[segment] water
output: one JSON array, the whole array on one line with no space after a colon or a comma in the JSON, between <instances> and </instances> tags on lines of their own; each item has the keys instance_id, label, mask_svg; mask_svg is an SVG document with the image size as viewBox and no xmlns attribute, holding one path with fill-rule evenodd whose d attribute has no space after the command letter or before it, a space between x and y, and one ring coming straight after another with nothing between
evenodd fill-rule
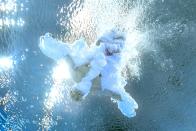
<instances>
[{"instance_id":1,"label":"water","mask_svg":"<svg viewBox=\"0 0 196 131\"><path fill-rule=\"evenodd\" d=\"M181 1L177 0L134 0L130 1L94 0L75 1L55 0L0 0L0 58L5 64L1 64L0 69L0 129L3 130L40 130L44 128L51 130L123 130L138 131L142 130L165 131L177 130L182 131L194 131L196 127L194 123L196 119L195 112L196 105L195 100L196 91L195 84L196 72L195 68L196 64L196 40L195 36L196 32L196 0ZM106 29L113 26L117 26L128 32L129 49L128 58L128 69L129 73L126 75L129 81L126 89L133 97L137 102L139 106L136 117L129 119L123 116L116 107L116 105L110 102L109 96L97 95L93 93L84 101L80 103L69 102L64 93L60 99L54 102L52 107L49 111L46 105L49 96L52 89L57 85L58 89L65 91L63 85L54 82L52 75L56 63L42 54L38 47L39 37L47 32L52 33L55 37L64 41L71 41L82 36L86 38L88 42L92 42ZM7 2L10 6L5 6Z\"/></svg>"}]
</instances>

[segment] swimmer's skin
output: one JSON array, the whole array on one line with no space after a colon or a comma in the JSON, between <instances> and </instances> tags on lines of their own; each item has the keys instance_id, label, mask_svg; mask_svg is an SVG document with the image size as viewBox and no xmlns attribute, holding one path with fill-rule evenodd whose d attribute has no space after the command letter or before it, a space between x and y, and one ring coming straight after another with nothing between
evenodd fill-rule
<instances>
[{"instance_id":1,"label":"swimmer's skin","mask_svg":"<svg viewBox=\"0 0 196 131\"><path fill-rule=\"evenodd\" d=\"M87 96L90 91L92 85L92 81L101 74L101 86L103 91L107 92L111 92L113 101L114 99L118 106L118 107L123 114L128 117L132 117L136 115L135 111L138 107L138 106L134 99L126 92L124 88L126 85L126 80L121 75L121 71L119 68L121 65L121 61L122 57L121 53L123 50L125 42L125 38L124 34L118 32L118 31L113 30L104 34L98 39L95 47L89 48L83 39L78 40L71 46L68 44L58 41L54 39L48 34L44 36L40 37L40 42L39 46L42 52L47 56L55 60L61 59L69 56L73 63L75 69L83 65L89 65L90 68L88 72L71 92L71 96L76 100L81 100Z\"/></svg>"}]
</instances>

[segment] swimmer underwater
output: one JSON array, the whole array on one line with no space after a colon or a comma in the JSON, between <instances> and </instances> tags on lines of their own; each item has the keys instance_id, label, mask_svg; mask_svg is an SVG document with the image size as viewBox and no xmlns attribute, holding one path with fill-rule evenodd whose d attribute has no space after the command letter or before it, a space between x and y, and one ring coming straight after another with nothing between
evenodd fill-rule
<instances>
[{"instance_id":1,"label":"swimmer underwater","mask_svg":"<svg viewBox=\"0 0 196 131\"><path fill-rule=\"evenodd\" d=\"M92 83L95 78L100 77L101 81L101 88L103 92L111 92L111 100L116 103L118 107L122 114L130 118L136 116L136 109L138 109L138 105L134 99L126 92L124 88L127 83L125 79L122 75L121 69L120 68L122 60L122 52L125 46L126 37L124 33L118 30L114 29L104 33L101 37L98 38L96 42L96 46L89 47L84 39L77 40L72 44L62 42L55 39L48 33L40 37L39 47L43 54L57 62L60 59L65 59L72 63L73 70L77 69L86 64L89 68L88 72L85 73L85 75L70 92L71 97L75 100L82 100L86 98L89 93L91 89L93 83Z\"/></svg>"}]
</instances>

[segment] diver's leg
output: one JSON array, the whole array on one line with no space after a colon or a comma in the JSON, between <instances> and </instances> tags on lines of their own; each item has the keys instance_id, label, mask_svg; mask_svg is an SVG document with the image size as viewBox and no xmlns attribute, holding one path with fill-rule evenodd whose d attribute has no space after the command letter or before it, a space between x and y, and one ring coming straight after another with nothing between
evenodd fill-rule
<instances>
[{"instance_id":1,"label":"diver's leg","mask_svg":"<svg viewBox=\"0 0 196 131\"><path fill-rule=\"evenodd\" d=\"M76 93L83 96L84 99L85 97L86 96L87 96L90 91L92 83L92 80L97 77L100 73L103 67L103 65L104 67L106 63L105 59L104 54L100 53L98 53L91 62L90 65L90 69L88 73L86 75L81 81L82 82L79 82L75 88L75 91L79 93ZM77 95L76 97L78 98Z\"/></svg>"},{"instance_id":2,"label":"diver's leg","mask_svg":"<svg viewBox=\"0 0 196 131\"><path fill-rule=\"evenodd\" d=\"M123 89L119 91L120 97L121 95L121 100L119 100L117 101L118 107L122 113L123 114L128 117L131 118L129 117L134 117L136 114L135 110L138 109L138 105L134 99Z\"/></svg>"},{"instance_id":3,"label":"diver's leg","mask_svg":"<svg viewBox=\"0 0 196 131\"><path fill-rule=\"evenodd\" d=\"M135 110L138 108L138 105L134 99L126 92L124 88L126 84L126 82L122 77L117 74L111 77L107 76L103 76L101 79L102 85L103 90L106 90L108 92L112 92L111 95L112 95L111 100L117 103L119 109L122 113L124 115L130 118L130 117L134 117L136 114Z\"/></svg>"}]
</instances>

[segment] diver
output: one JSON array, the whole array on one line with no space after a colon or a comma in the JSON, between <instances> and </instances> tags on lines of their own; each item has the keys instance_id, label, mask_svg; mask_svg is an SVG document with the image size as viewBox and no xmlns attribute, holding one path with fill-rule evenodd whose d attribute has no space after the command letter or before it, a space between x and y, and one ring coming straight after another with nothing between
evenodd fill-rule
<instances>
[{"instance_id":1,"label":"diver","mask_svg":"<svg viewBox=\"0 0 196 131\"><path fill-rule=\"evenodd\" d=\"M75 41L73 45L59 41L55 40L48 32L43 36L40 37L40 41L39 46L42 52L47 56L51 58L56 61L62 59L68 58L72 61L74 69L78 68L83 65L87 65L91 68L89 70L81 80L73 89L71 92L71 97L77 100L84 99L89 93L92 85L92 81L97 77L101 76L101 87L103 91L110 92L115 95L111 95L111 100L116 103L117 103L118 107L123 114L128 117L134 117L136 114L135 110L138 108L138 105L134 99L126 92L124 88L127 84L125 79L122 75L121 69L122 59L122 54L125 44L126 39L125 34L117 30L113 29L103 34L96 42L96 46L89 47L83 38Z\"/></svg>"}]
</instances>

